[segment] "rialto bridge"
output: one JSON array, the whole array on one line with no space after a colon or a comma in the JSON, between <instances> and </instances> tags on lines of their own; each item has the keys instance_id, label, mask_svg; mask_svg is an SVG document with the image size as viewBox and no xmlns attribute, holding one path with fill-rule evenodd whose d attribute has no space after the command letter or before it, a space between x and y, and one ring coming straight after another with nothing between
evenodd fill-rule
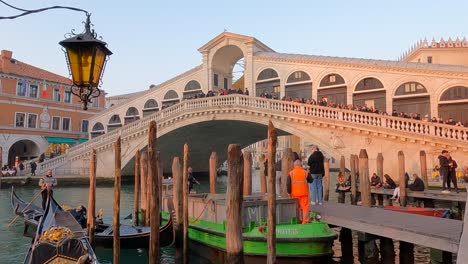
<instances>
[{"instance_id":1,"label":"rialto bridge","mask_svg":"<svg viewBox=\"0 0 468 264\"><path fill-rule=\"evenodd\" d=\"M432 117L452 117L457 120L466 120L468 111L468 67L407 62L288 54L276 52L253 37L224 32L199 49L203 60L202 64L165 82L155 86L103 111L90 120L90 141L71 148L67 154L41 164L41 169L54 168L84 168L88 166L87 157L91 148L98 150L98 176L112 177L112 171L108 167L113 164L112 143L120 133L123 140L122 148L124 172L132 173L134 151L146 148L149 120L156 120L158 127L158 145L167 167L172 156L181 154L183 143L188 142L191 148L191 165L197 170L207 170L210 151L217 151L222 161L228 144L235 143L246 146L266 138L266 125L270 119L283 135L291 134L318 145L330 156L337 158L343 155L349 159L349 154L357 154L361 148L366 148L371 158L382 152L385 159L385 171L396 176L397 152L402 149L406 155L408 172L419 172L419 150L425 150L431 159L429 165L433 164L438 153L443 149L450 150L454 158L461 163L468 160L468 128L374 114L255 97L263 92L285 96L320 99L325 98L336 103L373 106L378 109L389 113L393 110L418 113ZM241 88L250 90L250 96L235 95L183 100L195 94L235 87L232 78L235 64L242 59L244 69Z\"/></svg>"}]
</instances>

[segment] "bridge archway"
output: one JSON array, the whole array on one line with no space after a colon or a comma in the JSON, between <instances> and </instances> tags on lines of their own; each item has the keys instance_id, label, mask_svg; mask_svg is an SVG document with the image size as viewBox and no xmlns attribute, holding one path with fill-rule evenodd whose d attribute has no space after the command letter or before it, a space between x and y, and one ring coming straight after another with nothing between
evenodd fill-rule
<instances>
[{"instance_id":1,"label":"bridge archway","mask_svg":"<svg viewBox=\"0 0 468 264\"><path fill-rule=\"evenodd\" d=\"M12 166L15 162L15 158L18 157L20 161L21 160L28 160L33 159L39 157L40 153L40 149L37 143L36 143L31 140L20 140L16 142L9 148L8 153L8 164Z\"/></svg>"},{"instance_id":2,"label":"bridge archway","mask_svg":"<svg viewBox=\"0 0 468 264\"><path fill-rule=\"evenodd\" d=\"M185 86L183 94L183 99L186 99L193 98L202 92L202 90L201 86L199 82L195 80L190 80Z\"/></svg>"},{"instance_id":3,"label":"bridge archway","mask_svg":"<svg viewBox=\"0 0 468 264\"><path fill-rule=\"evenodd\" d=\"M256 88L255 86L257 96L261 96L263 94L270 95L277 98L280 98L280 78L277 71L271 68L266 68L260 72L256 80Z\"/></svg>"},{"instance_id":4,"label":"bridge archway","mask_svg":"<svg viewBox=\"0 0 468 264\"><path fill-rule=\"evenodd\" d=\"M295 98L303 98L306 100L312 98L312 81L310 75L304 71L295 71L288 76L285 86L285 96L289 96L294 99Z\"/></svg>"},{"instance_id":5,"label":"bridge archway","mask_svg":"<svg viewBox=\"0 0 468 264\"><path fill-rule=\"evenodd\" d=\"M438 107L439 116L445 120L452 117L455 121L468 122L468 87L464 86L454 86L445 90L440 97Z\"/></svg>"},{"instance_id":6,"label":"bridge archway","mask_svg":"<svg viewBox=\"0 0 468 264\"><path fill-rule=\"evenodd\" d=\"M179 96L176 91L172 90L168 90L164 96L162 103L162 109L166 108L167 107L171 106L180 102Z\"/></svg>"},{"instance_id":7,"label":"bridge archway","mask_svg":"<svg viewBox=\"0 0 468 264\"><path fill-rule=\"evenodd\" d=\"M347 105L347 87L345 79L339 74L335 73L330 73L321 79L317 93L317 100L325 99L325 97L328 102L332 102L338 104L342 104Z\"/></svg>"},{"instance_id":8,"label":"bridge archway","mask_svg":"<svg viewBox=\"0 0 468 264\"><path fill-rule=\"evenodd\" d=\"M140 119L139 112L137 108L135 107L129 107L126 112L126 116L124 118L124 125L126 125Z\"/></svg>"},{"instance_id":9,"label":"bridge archway","mask_svg":"<svg viewBox=\"0 0 468 264\"><path fill-rule=\"evenodd\" d=\"M234 76L233 71L235 67L238 62L242 64L242 60L244 57L244 53L241 48L235 45L226 45L216 50L211 62L211 73L210 82L212 87L215 92L221 89L232 89L233 81ZM243 84L237 88L244 89ZM236 76L239 76L239 72L236 72ZM244 75L241 72L240 75Z\"/></svg>"},{"instance_id":10,"label":"bridge archway","mask_svg":"<svg viewBox=\"0 0 468 264\"><path fill-rule=\"evenodd\" d=\"M159 109L157 101L153 99L149 99L145 102L144 107L142 110L143 114L143 117L147 116L156 112L160 110Z\"/></svg>"},{"instance_id":11,"label":"bridge archway","mask_svg":"<svg viewBox=\"0 0 468 264\"><path fill-rule=\"evenodd\" d=\"M122 123L119 115L115 114L109 119L109 121L107 127L107 131L109 132L119 128L122 127Z\"/></svg>"},{"instance_id":12,"label":"bridge archway","mask_svg":"<svg viewBox=\"0 0 468 264\"><path fill-rule=\"evenodd\" d=\"M104 125L102 123L98 122L94 124L90 134L91 134L91 138L94 138L101 135L105 134L105 132Z\"/></svg>"},{"instance_id":13,"label":"bridge archway","mask_svg":"<svg viewBox=\"0 0 468 264\"><path fill-rule=\"evenodd\" d=\"M422 118L426 115L430 116L430 96L425 86L418 82L405 82L399 86L395 92L393 99L393 110L396 110L398 113L401 112L420 114Z\"/></svg>"},{"instance_id":14,"label":"bridge archway","mask_svg":"<svg viewBox=\"0 0 468 264\"><path fill-rule=\"evenodd\" d=\"M367 107L371 107L375 108L380 111L386 111L386 93L385 88L383 84L379 79L372 77L366 77L358 82L355 88L353 96L353 104L356 106L362 106L366 105Z\"/></svg>"}]
</instances>

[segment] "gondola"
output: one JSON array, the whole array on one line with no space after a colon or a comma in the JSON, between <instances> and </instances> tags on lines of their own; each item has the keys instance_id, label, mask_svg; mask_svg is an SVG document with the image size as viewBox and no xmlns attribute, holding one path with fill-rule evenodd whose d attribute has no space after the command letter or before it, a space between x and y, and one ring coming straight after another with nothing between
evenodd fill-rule
<instances>
[{"instance_id":1,"label":"gondola","mask_svg":"<svg viewBox=\"0 0 468 264\"><path fill-rule=\"evenodd\" d=\"M46 208L43 215L38 223L36 235L25 259L24 264L62 263L78 263L97 264L98 260L89 242L85 232L71 214L63 209L55 200L53 197L49 195Z\"/></svg>"},{"instance_id":2,"label":"gondola","mask_svg":"<svg viewBox=\"0 0 468 264\"><path fill-rule=\"evenodd\" d=\"M37 227L40 219L44 213L43 209L33 204L29 205L26 209L26 206L29 204L18 196L12 187L11 202L14 213L23 217L25 226L23 235L27 237L35 237L35 233L30 230ZM150 227L136 227L129 225L122 225L120 227L120 242L121 248L148 248L150 235ZM95 247L113 248L113 227L109 224L97 224L95 232ZM172 225L172 217L165 224L160 227L160 246L171 246L174 241L174 231Z\"/></svg>"}]
</instances>

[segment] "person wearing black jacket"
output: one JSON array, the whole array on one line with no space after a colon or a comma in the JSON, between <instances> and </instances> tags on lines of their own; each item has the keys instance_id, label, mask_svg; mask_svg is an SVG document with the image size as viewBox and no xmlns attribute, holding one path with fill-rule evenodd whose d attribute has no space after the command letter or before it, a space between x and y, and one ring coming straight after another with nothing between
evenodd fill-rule
<instances>
[{"instance_id":1,"label":"person wearing black jacket","mask_svg":"<svg viewBox=\"0 0 468 264\"><path fill-rule=\"evenodd\" d=\"M309 184L310 191L311 195L311 205L315 205L317 202L320 206L323 202L323 189L322 180L324 173L324 157L322 153L317 146L312 146L312 153L309 157L308 160L309 172L312 176L313 182Z\"/></svg>"},{"instance_id":2,"label":"person wearing black jacket","mask_svg":"<svg viewBox=\"0 0 468 264\"><path fill-rule=\"evenodd\" d=\"M423 191L425 190L425 186L424 183L420 177L415 173L413 175L414 180L412 184L409 184L408 188L412 191Z\"/></svg>"},{"instance_id":3,"label":"person wearing black jacket","mask_svg":"<svg viewBox=\"0 0 468 264\"><path fill-rule=\"evenodd\" d=\"M443 188L442 192L445 193L449 193L450 191L446 188L449 187L448 180L449 182L449 159L448 161L449 154L447 150L443 150L441 155L438 156L439 162L439 174L443 181Z\"/></svg>"},{"instance_id":4,"label":"person wearing black jacket","mask_svg":"<svg viewBox=\"0 0 468 264\"><path fill-rule=\"evenodd\" d=\"M447 182L448 190L451 191L451 187L450 182L452 182L456 192L458 193L459 192L458 189L456 173L456 169L458 166L457 162L454 160L452 158L450 154L448 154L448 166L449 164L448 173L448 177Z\"/></svg>"}]
</instances>

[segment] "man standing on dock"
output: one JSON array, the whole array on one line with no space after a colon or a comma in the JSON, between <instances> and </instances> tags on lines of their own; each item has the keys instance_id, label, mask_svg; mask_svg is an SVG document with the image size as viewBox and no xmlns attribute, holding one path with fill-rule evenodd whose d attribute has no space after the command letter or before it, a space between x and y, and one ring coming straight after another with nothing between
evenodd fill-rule
<instances>
[{"instance_id":1,"label":"man standing on dock","mask_svg":"<svg viewBox=\"0 0 468 264\"><path fill-rule=\"evenodd\" d=\"M443 181L443 188L442 193L450 193L450 191L446 189L448 188L446 187L450 186L448 182L451 179L447 178L449 177L449 163L448 158L449 154L447 150L443 150L441 155L438 156L439 162L439 166L440 166L439 170L439 174Z\"/></svg>"},{"instance_id":2,"label":"man standing on dock","mask_svg":"<svg viewBox=\"0 0 468 264\"><path fill-rule=\"evenodd\" d=\"M45 211L48 194L52 196L53 192L53 186L54 188L57 184L57 180L52 174L52 170L49 169L46 174L46 175L42 177L39 181L39 186L41 187L42 203L42 207Z\"/></svg>"},{"instance_id":3,"label":"man standing on dock","mask_svg":"<svg viewBox=\"0 0 468 264\"><path fill-rule=\"evenodd\" d=\"M310 191L311 195L311 204L314 205L317 203L322 206L323 198L323 190L322 179L325 171L324 166L324 157L322 153L317 146L312 146L312 154L309 156L308 161L309 171L313 180L313 182L309 184Z\"/></svg>"},{"instance_id":4,"label":"man standing on dock","mask_svg":"<svg viewBox=\"0 0 468 264\"><path fill-rule=\"evenodd\" d=\"M309 199L308 178L311 177L307 172L302 166L302 162L297 158L294 162L294 166L293 170L289 172L289 176L287 179L287 190L290 195L298 200L299 212L302 212L302 224L308 223L309 219Z\"/></svg>"}]
</instances>

